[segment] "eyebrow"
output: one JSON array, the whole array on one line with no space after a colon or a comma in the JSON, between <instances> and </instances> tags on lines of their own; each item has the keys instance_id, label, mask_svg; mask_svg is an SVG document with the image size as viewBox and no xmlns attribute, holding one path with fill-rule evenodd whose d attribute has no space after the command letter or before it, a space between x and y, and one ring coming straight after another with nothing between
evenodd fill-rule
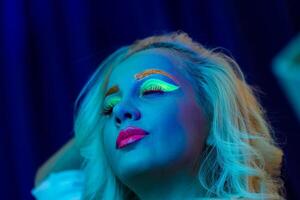
<instances>
[{"instance_id":1,"label":"eyebrow","mask_svg":"<svg viewBox=\"0 0 300 200\"><path fill-rule=\"evenodd\" d=\"M134 76L136 80L140 80L144 78L153 74L160 74L166 76L171 79L178 84L179 84L179 83L174 76L173 76L162 70L156 69L148 69L144 71L139 73L135 74L135 76ZM119 87L116 85L115 85L111 87L105 94L104 98L108 96L118 92L119 91Z\"/></svg>"}]
</instances>

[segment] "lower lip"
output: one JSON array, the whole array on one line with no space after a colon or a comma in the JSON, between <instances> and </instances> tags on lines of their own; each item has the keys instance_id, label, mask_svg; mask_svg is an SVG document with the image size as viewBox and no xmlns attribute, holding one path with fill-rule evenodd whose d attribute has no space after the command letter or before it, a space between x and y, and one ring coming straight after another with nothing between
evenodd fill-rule
<instances>
[{"instance_id":1,"label":"lower lip","mask_svg":"<svg viewBox=\"0 0 300 200\"><path fill-rule=\"evenodd\" d=\"M118 146L118 148L122 148L130 144L140 140L146 136L147 135L134 135L132 136L122 140Z\"/></svg>"}]
</instances>

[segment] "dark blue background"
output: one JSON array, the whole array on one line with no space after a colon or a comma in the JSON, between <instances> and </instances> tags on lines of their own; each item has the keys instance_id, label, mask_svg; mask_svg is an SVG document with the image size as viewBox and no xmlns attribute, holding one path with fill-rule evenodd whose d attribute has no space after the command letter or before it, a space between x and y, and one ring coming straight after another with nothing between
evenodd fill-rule
<instances>
[{"instance_id":1,"label":"dark blue background","mask_svg":"<svg viewBox=\"0 0 300 200\"><path fill-rule=\"evenodd\" d=\"M38 167L52 154L72 136L73 104L78 93L102 59L121 46L132 43L135 39L171 31L182 30L186 32L194 39L209 47L221 46L228 49L241 66L249 83L260 88L264 93L260 95L260 101L267 110L269 119L285 152L283 174L287 189L288 199L300 199L299 184L299 152L300 129L295 115L277 81L271 71L272 58L300 31L299 1L295 0L254 0L250 1L228 0L211 0L207 1L191 0L156 0L146 1L136 0L132 1L60 0L55 1L45 0L1 0L0 5L0 157L1 161L0 170L0 199L31 199L30 191L33 186L34 175Z\"/></svg>"}]
</instances>

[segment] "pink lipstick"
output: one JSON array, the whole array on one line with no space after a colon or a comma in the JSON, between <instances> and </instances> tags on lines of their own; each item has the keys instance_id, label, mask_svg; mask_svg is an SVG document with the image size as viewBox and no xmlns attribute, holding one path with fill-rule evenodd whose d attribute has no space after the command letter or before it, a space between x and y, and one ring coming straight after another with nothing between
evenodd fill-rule
<instances>
[{"instance_id":1,"label":"pink lipstick","mask_svg":"<svg viewBox=\"0 0 300 200\"><path fill-rule=\"evenodd\" d=\"M119 149L124 147L130 144L140 140L145 137L145 136L149 134L148 132L144 130L137 127L131 126L129 126L125 129L121 130L117 139L116 144L116 148Z\"/></svg>"}]
</instances>

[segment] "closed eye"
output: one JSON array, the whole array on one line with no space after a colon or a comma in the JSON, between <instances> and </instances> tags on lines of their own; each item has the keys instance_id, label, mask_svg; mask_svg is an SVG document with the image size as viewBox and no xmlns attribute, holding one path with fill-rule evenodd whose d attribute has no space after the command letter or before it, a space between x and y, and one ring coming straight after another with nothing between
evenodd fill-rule
<instances>
[{"instance_id":1,"label":"closed eye","mask_svg":"<svg viewBox=\"0 0 300 200\"><path fill-rule=\"evenodd\" d=\"M179 87L175 85L167 83L161 80L157 79L149 79L142 84L141 89L140 96L142 95L156 93L160 94L164 94L166 92L170 92L178 89Z\"/></svg>"},{"instance_id":2,"label":"closed eye","mask_svg":"<svg viewBox=\"0 0 300 200\"><path fill-rule=\"evenodd\" d=\"M140 98L141 96L150 95L163 95L167 92L170 92L179 89L179 86L178 86L164 82L164 81L157 79L149 79L142 84L140 92ZM121 99L120 97L116 97L106 101L108 102L104 104L103 113L105 115L110 115L114 107Z\"/></svg>"},{"instance_id":3,"label":"closed eye","mask_svg":"<svg viewBox=\"0 0 300 200\"><path fill-rule=\"evenodd\" d=\"M147 90L143 92L143 95L154 94L164 94L165 92L161 90Z\"/></svg>"},{"instance_id":4,"label":"closed eye","mask_svg":"<svg viewBox=\"0 0 300 200\"><path fill-rule=\"evenodd\" d=\"M166 93L162 90L164 89L159 85L148 85L148 87L146 89L142 90L142 95L157 94L161 94Z\"/></svg>"},{"instance_id":5,"label":"closed eye","mask_svg":"<svg viewBox=\"0 0 300 200\"><path fill-rule=\"evenodd\" d=\"M119 97L111 97L109 101L105 102L102 112L104 115L109 115L112 111L113 107L119 102L121 101L121 98Z\"/></svg>"},{"instance_id":6,"label":"closed eye","mask_svg":"<svg viewBox=\"0 0 300 200\"><path fill-rule=\"evenodd\" d=\"M112 111L114 107L117 103L117 101L110 101L109 103L105 104L104 108L103 109L103 113L104 115L108 115L111 114ZM145 90L142 94L143 96L148 95L163 95L165 92L159 89L152 89L148 90Z\"/></svg>"}]
</instances>

